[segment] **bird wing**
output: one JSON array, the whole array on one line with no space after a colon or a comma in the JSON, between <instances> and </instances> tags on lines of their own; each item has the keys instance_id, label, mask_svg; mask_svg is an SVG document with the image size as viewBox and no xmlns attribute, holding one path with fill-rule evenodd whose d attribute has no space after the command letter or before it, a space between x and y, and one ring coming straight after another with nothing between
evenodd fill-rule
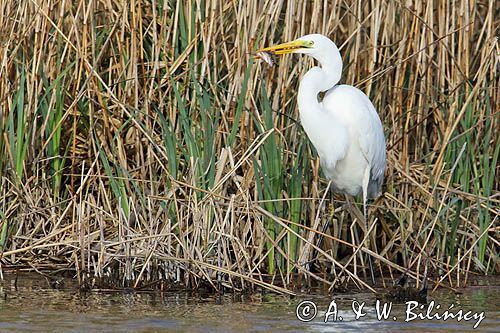
<instances>
[{"instance_id":1,"label":"bird wing","mask_svg":"<svg viewBox=\"0 0 500 333\"><path fill-rule=\"evenodd\" d=\"M382 180L386 164L386 147L382 124L378 115L373 105L366 95L360 91L365 98L366 106L367 110L366 115L366 119L364 123L363 129L359 138L360 146L368 159L371 167L371 180Z\"/></svg>"},{"instance_id":2,"label":"bird wing","mask_svg":"<svg viewBox=\"0 0 500 333\"><path fill-rule=\"evenodd\" d=\"M371 168L370 172L372 180L382 180L386 164L386 148L384 135L382 125L379 117L373 105L367 96L360 90L352 86L346 85L338 85L328 91L323 98L323 108L335 114L335 117L343 122L345 127L350 131L350 137L358 137L358 142L363 154Z\"/></svg>"}]
</instances>

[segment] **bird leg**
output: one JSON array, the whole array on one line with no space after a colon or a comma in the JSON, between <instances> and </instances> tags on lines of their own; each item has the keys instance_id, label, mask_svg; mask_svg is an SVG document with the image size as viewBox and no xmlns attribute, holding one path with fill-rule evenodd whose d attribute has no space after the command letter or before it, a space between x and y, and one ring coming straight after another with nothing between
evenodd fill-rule
<instances>
[{"instance_id":1,"label":"bird leg","mask_svg":"<svg viewBox=\"0 0 500 333\"><path fill-rule=\"evenodd\" d=\"M367 245L367 248L369 248L369 243L370 245L368 233L369 229L368 219L367 202L367 192L370 173L370 169L369 165L368 165L365 170L364 174L362 187L363 197L363 214L365 229L365 241ZM375 283L374 271L373 266L372 259L370 255L368 255L368 260L370 271L372 282L374 285ZM364 244L359 245L363 247Z\"/></svg>"}]
</instances>

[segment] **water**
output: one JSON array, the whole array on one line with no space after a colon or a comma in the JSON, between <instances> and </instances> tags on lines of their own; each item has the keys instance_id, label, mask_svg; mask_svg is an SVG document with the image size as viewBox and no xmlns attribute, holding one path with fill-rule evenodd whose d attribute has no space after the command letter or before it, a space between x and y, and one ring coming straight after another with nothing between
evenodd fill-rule
<instances>
[{"instance_id":1,"label":"water","mask_svg":"<svg viewBox=\"0 0 500 333\"><path fill-rule=\"evenodd\" d=\"M441 320L413 320L405 323L407 305L394 305L387 320L377 320L374 296L367 293L345 294L333 296L319 295L311 296L303 295L293 298L275 295L225 296L221 298L194 296L184 293L137 293L98 292L82 293L75 291L74 284L62 290L52 290L45 280L31 276L20 278L16 287L13 278L6 278L0 285L0 332L24 331L67 332L97 331L102 332L326 332L332 331L411 332L419 331L438 332L471 331L478 320L460 321L455 319ZM484 318L476 331L500 332L500 288L496 282L491 286L470 287L457 294L443 289L429 297L442 307L433 313L442 313L453 303L452 313L456 313L460 309L478 314L484 311ZM297 319L296 312L297 305L307 300L316 303L317 315L311 322L302 322ZM327 324L323 320L333 299L337 309L337 322L332 322L333 314ZM354 301L365 304L361 311L366 315L356 320L352 307ZM425 309L419 311L425 314Z\"/></svg>"}]
</instances>

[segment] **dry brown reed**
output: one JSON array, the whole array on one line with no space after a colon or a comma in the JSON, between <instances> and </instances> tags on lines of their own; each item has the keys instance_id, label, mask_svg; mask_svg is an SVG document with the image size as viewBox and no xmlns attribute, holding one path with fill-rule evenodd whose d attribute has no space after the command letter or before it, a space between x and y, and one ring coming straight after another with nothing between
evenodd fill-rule
<instances>
[{"instance_id":1,"label":"dry brown reed","mask_svg":"<svg viewBox=\"0 0 500 333\"><path fill-rule=\"evenodd\" d=\"M378 273L388 278L406 271L413 277L419 277L427 260L437 282L454 287L466 285L469 274L498 272L499 218L499 54L498 27L500 12L498 2L465 0L387 1L378 0L246 1L197 0L181 1L144 0L119 2L103 0L56 1L29 0L0 2L0 207L2 266L75 272L82 285L147 288L153 286L247 290L257 287L287 294L304 281L318 281L332 287L345 277L361 288L370 288L365 282L363 252L373 256ZM383 196L370 206L372 243L369 249L357 249L363 234L357 209L345 209L344 198L336 197L334 217L329 230L321 231L329 214L323 207L328 198L317 158L298 122L295 98L298 80L314 62L306 57L286 56L271 69L252 58L256 48L289 40L308 33L323 33L340 45L344 63L343 82L357 86L370 96L383 122L388 144L388 165ZM318 246L319 234L325 240Z\"/></svg>"}]
</instances>

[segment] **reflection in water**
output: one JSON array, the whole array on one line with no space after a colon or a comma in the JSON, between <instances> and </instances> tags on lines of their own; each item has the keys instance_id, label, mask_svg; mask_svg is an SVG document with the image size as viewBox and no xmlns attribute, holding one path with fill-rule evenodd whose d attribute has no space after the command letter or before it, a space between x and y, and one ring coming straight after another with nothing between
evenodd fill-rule
<instances>
[{"instance_id":1,"label":"reflection in water","mask_svg":"<svg viewBox=\"0 0 500 333\"><path fill-rule=\"evenodd\" d=\"M342 294L334 297L326 296L302 296L294 298L272 295L261 295L225 296L216 301L215 297L190 296L186 293L110 293L100 292L82 293L76 292L74 286L66 286L67 290L52 290L45 281L31 277L19 281L16 286L13 279L6 279L0 283L0 332L11 331L56 331L147 332L153 331L188 332L325 332L334 330L351 331L411 331L444 332L471 330L477 320L423 320L417 319L410 322L404 322L407 307L403 304L393 304L387 320L378 321L374 297L369 294ZM467 288L459 295L446 291L435 293L429 298L440 305L440 310L432 310L441 314L453 304L454 313L462 309L464 314L470 310L472 314L484 311L485 319L480 323L479 331L497 331L500 323L500 288L496 282L493 286ZM313 302L316 309L315 318L308 322L300 322L296 316L297 305L305 300ZM299 313L312 315L311 308ZM329 322L323 321L330 309ZM426 308L420 311L425 314Z\"/></svg>"}]
</instances>

